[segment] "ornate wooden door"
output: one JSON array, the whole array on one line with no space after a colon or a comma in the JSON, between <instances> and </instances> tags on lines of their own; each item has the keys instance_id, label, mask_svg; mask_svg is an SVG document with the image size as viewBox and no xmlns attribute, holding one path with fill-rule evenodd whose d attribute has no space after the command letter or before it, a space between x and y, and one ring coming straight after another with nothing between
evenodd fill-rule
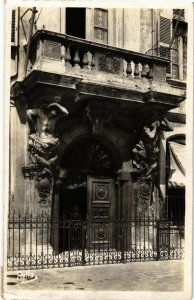
<instances>
[{"instance_id":1,"label":"ornate wooden door","mask_svg":"<svg viewBox=\"0 0 194 300\"><path fill-rule=\"evenodd\" d=\"M87 231L87 247L92 249L96 247L101 248L114 247L114 225L111 221L115 214L115 200L114 181L112 178L100 177L92 177L88 176L87 181L87 185L88 215L90 222Z\"/></svg>"}]
</instances>

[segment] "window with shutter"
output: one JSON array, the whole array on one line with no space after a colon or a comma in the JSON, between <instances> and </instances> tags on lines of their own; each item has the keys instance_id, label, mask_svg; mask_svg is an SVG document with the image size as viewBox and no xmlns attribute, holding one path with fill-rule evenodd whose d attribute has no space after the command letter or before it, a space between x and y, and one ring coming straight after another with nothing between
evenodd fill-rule
<instances>
[{"instance_id":1,"label":"window with shutter","mask_svg":"<svg viewBox=\"0 0 194 300\"><path fill-rule=\"evenodd\" d=\"M171 60L171 53L169 47L170 42L172 34L171 20L170 19L160 15L159 30L159 39L160 43L159 44L159 48L160 56L164 58L167 58ZM171 63L169 63L167 67L167 73L169 77L171 74Z\"/></svg>"},{"instance_id":2,"label":"window with shutter","mask_svg":"<svg viewBox=\"0 0 194 300\"><path fill-rule=\"evenodd\" d=\"M178 36L175 36L173 41L172 48L172 52L171 50L172 56L172 78L177 79L179 79L179 49L178 40Z\"/></svg>"},{"instance_id":3,"label":"window with shutter","mask_svg":"<svg viewBox=\"0 0 194 300\"><path fill-rule=\"evenodd\" d=\"M16 41L16 10L12 10L12 14L11 25L11 43L15 43Z\"/></svg>"},{"instance_id":4,"label":"window with shutter","mask_svg":"<svg viewBox=\"0 0 194 300\"><path fill-rule=\"evenodd\" d=\"M186 80L187 59L187 29L184 25L184 22L179 22L172 44L171 48L172 62L172 77L173 79ZM175 32L176 22L173 22L173 32Z\"/></svg>"},{"instance_id":5,"label":"window with shutter","mask_svg":"<svg viewBox=\"0 0 194 300\"><path fill-rule=\"evenodd\" d=\"M107 45L108 41L108 11L100 8L95 8L94 11L94 39L99 42L106 43Z\"/></svg>"}]
</instances>

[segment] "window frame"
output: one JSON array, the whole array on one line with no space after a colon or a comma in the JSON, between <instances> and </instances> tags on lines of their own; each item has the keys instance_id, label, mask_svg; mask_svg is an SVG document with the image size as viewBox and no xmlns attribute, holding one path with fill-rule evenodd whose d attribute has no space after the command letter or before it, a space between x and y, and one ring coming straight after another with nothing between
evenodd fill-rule
<instances>
[{"instance_id":1,"label":"window frame","mask_svg":"<svg viewBox=\"0 0 194 300\"><path fill-rule=\"evenodd\" d=\"M109 44L109 11L108 9L100 8L94 8L93 21L93 28L94 34L93 32L94 41L105 44ZM95 23L95 18L96 20L95 14L97 10L101 10L102 11L107 12L107 27L101 26ZM101 41L101 39L97 39L95 36L95 29L105 31L103 32L107 32L107 37L106 41L102 39Z\"/></svg>"}]
</instances>

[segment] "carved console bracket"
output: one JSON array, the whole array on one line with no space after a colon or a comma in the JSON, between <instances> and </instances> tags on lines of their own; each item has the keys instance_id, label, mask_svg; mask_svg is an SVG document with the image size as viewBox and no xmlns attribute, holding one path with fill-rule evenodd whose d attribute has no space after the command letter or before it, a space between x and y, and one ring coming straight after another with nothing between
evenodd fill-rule
<instances>
[{"instance_id":1,"label":"carved console bracket","mask_svg":"<svg viewBox=\"0 0 194 300\"><path fill-rule=\"evenodd\" d=\"M172 131L166 118L161 119L157 119L154 115L150 120L148 120L146 124L142 127L139 142L137 143L132 151L133 153L133 166L135 170L137 181L137 213L147 213L151 207L153 199L153 193L155 180L157 173L157 162L159 150L158 145L158 140L162 131Z\"/></svg>"},{"instance_id":2,"label":"carved console bracket","mask_svg":"<svg viewBox=\"0 0 194 300\"><path fill-rule=\"evenodd\" d=\"M54 178L58 176L59 171L57 151L59 144L59 139L56 135L55 128L57 123L60 118L66 116L68 112L66 108L57 103L44 103L40 108L32 109L27 110L28 124L29 122L30 130L28 148L33 165L29 166L23 168L24 176L31 178L35 177L36 183L36 187L38 191L40 198L40 204L46 203L47 198L52 195L53 184Z\"/></svg>"},{"instance_id":3,"label":"carved console bracket","mask_svg":"<svg viewBox=\"0 0 194 300\"><path fill-rule=\"evenodd\" d=\"M53 177L50 171L41 167L40 165L28 165L22 168L23 174L25 179L28 178L31 180L35 179L35 185L39 194L40 200L39 202L41 206L45 206L44 205L46 202L47 196L48 198L52 189L53 181Z\"/></svg>"}]
</instances>

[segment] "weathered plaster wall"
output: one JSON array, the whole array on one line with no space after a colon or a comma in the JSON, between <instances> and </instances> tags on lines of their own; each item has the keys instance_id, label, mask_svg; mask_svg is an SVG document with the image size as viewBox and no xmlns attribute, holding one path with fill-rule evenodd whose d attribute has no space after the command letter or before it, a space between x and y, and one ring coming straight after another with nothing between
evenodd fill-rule
<instances>
[{"instance_id":1,"label":"weathered plaster wall","mask_svg":"<svg viewBox=\"0 0 194 300\"><path fill-rule=\"evenodd\" d=\"M10 122L11 131L10 136L11 140L10 147L10 169L11 167L10 174L10 209L23 212L24 210L24 204L28 196L26 193L26 188L24 183L24 179L22 171L22 168L25 164L27 160L27 146L26 142L27 132L27 128L25 124L21 124L15 107L11 107Z\"/></svg>"},{"instance_id":2,"label":"weathered plaster wall","mask_svg":"<svg viewBox=\"0 0 194 300\"><path fill-rule=\"evenodd\" d=\"M139 23L140 25L140 9L124 9L124 18L123 16L124 22L124 28L123 43L123 47L126 49L139 52L140 50L140 37L141 33L140 32L140 28Z\"/></svg>"},{"instance_id":3,"label":"weathered plaster wall","mask_svg":"<svg viewBox=\"0 0 194 300\"><path fill-rule=\"evenodd\" d=\"M61 33L65 33L65 19L65 9L63 8L42 8L41 14L37 22L37 29L40 29L44 28L47 30ZM38 8L38 13L36 14L36 18L38 16L40 12L40 8Z\"/></svg>"},{"instance_id":4,"label":"weathered plaster wall","mask_svg":"<svg viewBox=\"0 0 194 300\"><path fill-rule=\"evenodd\" d=\"M140 36L141 34L140 41L140 52L145 53L150 49L152 48L152 34L156 33L151 31L155 30L155 26L153 26L153 10L149 9L150 10L142 9L140 11Z\"/></svg>"}]
</instances>

